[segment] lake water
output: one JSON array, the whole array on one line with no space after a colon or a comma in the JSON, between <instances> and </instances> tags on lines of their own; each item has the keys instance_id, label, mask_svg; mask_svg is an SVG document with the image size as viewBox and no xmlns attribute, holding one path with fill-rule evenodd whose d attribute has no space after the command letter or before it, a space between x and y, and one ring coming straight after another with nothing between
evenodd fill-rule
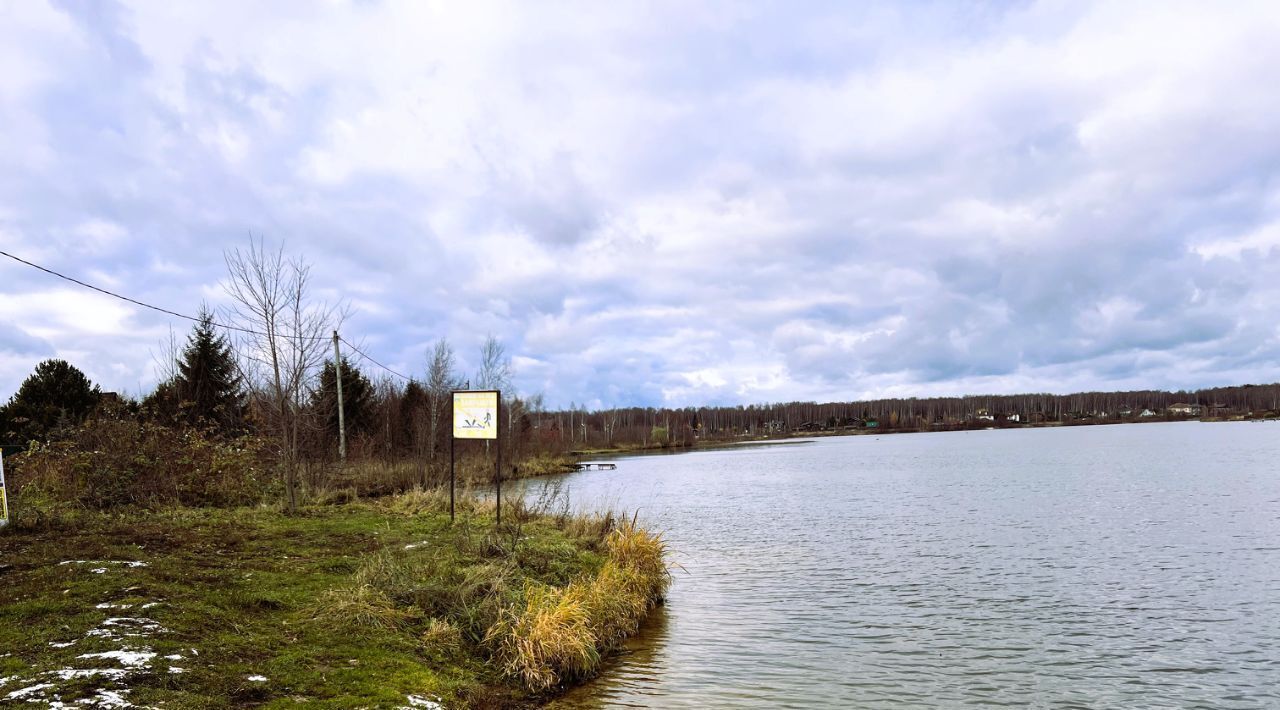
<instances>
[{"instance_id":1,"label":"lake water","mask_svg":"<svg viewBox=\"0 0 1280 710\"><path fill-rule=\"evenodd\" d=\"M667 604L599 678L554 703L555 707L925 707L998 706L1057 708L1149 707L1280 708L1280 423L1192 423L844 437L804 444L619 459L617 471L578 473L561 478L575 506L639 509L642 521L665 531L679 565Z\"/></svg>"}]
</instances>

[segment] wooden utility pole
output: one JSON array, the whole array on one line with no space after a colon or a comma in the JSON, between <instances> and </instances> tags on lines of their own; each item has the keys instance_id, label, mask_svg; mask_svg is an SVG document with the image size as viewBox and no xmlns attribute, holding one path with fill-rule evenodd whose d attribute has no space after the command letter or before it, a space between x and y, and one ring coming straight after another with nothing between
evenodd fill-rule
<instances>
[{"instance_id":1,"label":"wooden utility pole","mask_svg":"<svg viewBox=\"0 0 1280 710\"><path fill-rule=\"evenodd\" d=\"M339 453L340 461L345 462L346 458L346 441L342 381L342 370L338 330L333 331L333 342L335 358L335 366L339 438Z\"/></svg>"}]
</instances>

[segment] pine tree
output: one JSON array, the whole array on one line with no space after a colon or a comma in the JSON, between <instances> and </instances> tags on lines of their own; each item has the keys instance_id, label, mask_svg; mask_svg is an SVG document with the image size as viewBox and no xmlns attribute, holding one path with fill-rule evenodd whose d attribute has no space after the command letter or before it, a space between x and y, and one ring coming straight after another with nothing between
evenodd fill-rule
<instances>
[{"instance_id":1,"label":"pine tree","mask_svg":"<svg viewBox=\"0 0 1280 710\"><path fill-rule=\"evenodd\" d=\"M239 372L230 345L215 329L212 314L202 306L197 322L177 363L178 371L172 383L172 390L179 403L179 419L193 426L213 426L224 432L232 432L242 424L245 408L245 397Z\"/></svg>"},{"instance_id":2,"label":"pine tree","mask_svg":"<svg viewBox=\"0 0 1280 710\"><path fill-rule=\"evenodd\" d=\"M373 386L370 380L343 356L342 362L343 413L348 439L369 429L373 419ZM336 439L338 435L336 377L333 360L329 360L324 363L320 376L320 388L312 395L312 406L321 414L325 432Z\"/></svg>"},{"instance_id":3,"label":"pine tree","mask_svg":"<svg viewBox=\"0 0 1280 710\"><path fill-rule=\"evenodd\" d=\"M4 407L0 419L6 425L0 435L11 443L21 443L32 440L45 440L56 427L81 423L96 408L101 396L100 389L89 381L83 372L63 360L52 359L41 362Z\"/></svg>"}]
</instances>

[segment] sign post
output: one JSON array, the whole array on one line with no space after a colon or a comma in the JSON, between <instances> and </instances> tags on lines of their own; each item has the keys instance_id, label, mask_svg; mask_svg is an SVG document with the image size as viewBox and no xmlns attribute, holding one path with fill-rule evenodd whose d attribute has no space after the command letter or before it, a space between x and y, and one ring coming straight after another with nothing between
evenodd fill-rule
<instances>
[{"instance_id":1,"label":"sign post","mask_svg":"<svg viewBox=\"0 0 1280 710\"><path fill-rule=\"evenodd\" d=\"M455 516L455 492L456 488L455 457L456 440L463 439L498 440L500 429L500 391L494 390L470 391L452 391L453 427L450 450L450 502L451 522ZM501 523L501 442L497 446L496 490L497 510L496 516L497 524Z\"/></svg>"},{"instance_id":2,"label":"sign post","mask_svg":"<svg viewBox=\"0 0 1280 710\"><path fill-rule=\"evenodd\" d=\"M4 473L3 451L0 449L0 527L7 525L9 517L9 512L7 506L7 494Z\"/></svg>"}]
</instances>

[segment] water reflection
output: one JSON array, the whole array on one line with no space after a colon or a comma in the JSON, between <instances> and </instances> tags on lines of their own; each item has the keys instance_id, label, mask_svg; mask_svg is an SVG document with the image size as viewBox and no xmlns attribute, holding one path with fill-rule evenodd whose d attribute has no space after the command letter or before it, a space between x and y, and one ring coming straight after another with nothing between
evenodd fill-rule
<instances>
[{"instance_id":1,"label":"water reflection","mask_svg":"<svg viewBox=\"0 0 1280 710\"><path fill-rule=\"evenodd\" d=\"M667 608L663 606L654 610L645 622L637 635L628 640L615 656L607 661L599 676L550 703L547 707L559 710L583 710L604 707L652 707L661 704L662 693L652 691L660 677L671 670L666 661L668 622Z\"/></svg>"},{"instance_id":2,"label":"water reflection","mask_svg":"<svg viewBox=\"0 0 1280 710\"><path fill-rule=\"evenodd\" d=\"M1266 426L1191 423L844 438L801 446L689 453L683 456L622 459L618 470L575 474L560 479L577 507L639 510L647 523L664 530L685 571L676 575L667 606L600 678L558 700L554 707L956 707L962 705L1036 707L1280 707L1280 439Z\"/></svg>"}]
</instances>

